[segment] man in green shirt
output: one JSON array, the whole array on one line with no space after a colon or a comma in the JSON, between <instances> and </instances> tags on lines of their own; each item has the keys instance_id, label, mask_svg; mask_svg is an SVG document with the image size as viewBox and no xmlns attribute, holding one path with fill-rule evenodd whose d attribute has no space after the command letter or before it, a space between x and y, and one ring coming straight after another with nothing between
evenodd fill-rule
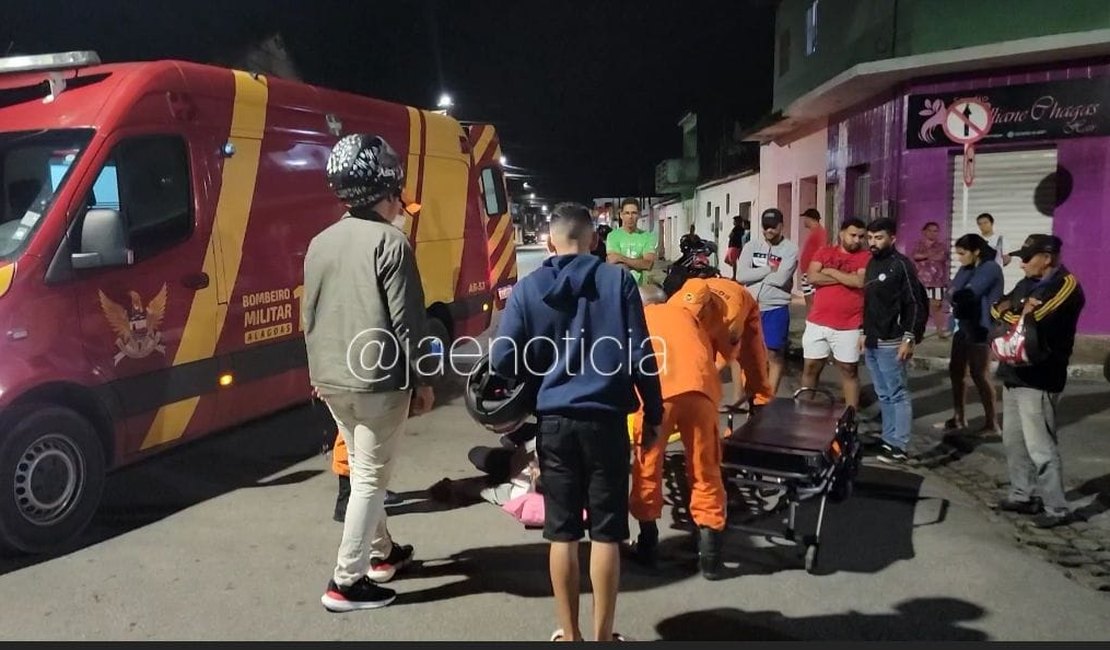
<instances>
[{"instance_id":1,"label":"man in green shirt","mask_svg":"<svg viewBox=\"0 0 1110 650\"><path fill-rule=\"evenodd\" d=\"M654 233L638 230L637 225L640 214L640 203L634 198L627 198L622 201L620 211L621 227L610 232L606 240L607 262L625 266L638 284L644 284L647 271L651 270L655 260L657 243Z\"/></svg>"}]
</instances>

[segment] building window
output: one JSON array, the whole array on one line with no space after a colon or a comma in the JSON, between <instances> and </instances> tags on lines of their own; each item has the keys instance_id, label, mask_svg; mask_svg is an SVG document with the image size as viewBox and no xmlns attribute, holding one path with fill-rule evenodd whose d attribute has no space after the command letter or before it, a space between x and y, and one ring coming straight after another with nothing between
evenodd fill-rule
<instances>
[{"instance_id":1,"label":"building window","mask_svg":"<svg viewBox=\"0 0 1110 650\"><path fill-rule=\"evenodd\" d=\"M870 185L871 179L867 164L848 168L847 173L851 203L848 216L861 218L865 221L869 219L871 206L870 195Z\"/></svg>"},{"instance_id":2,"label":"building window","mask_svg":"<svg viewBox=\"0 0 1110 650\"><path fill-rule=\"evenodd\" d=\"M738 215L742 221L750 221L752 202L743 202L738 205Z\"/></svg>"},{"instance_id":3,"label":"building window","mask_svg":"<svg viewBox=\"0 0 1110 650\"><path fill-rule=\"evenodd\" d=\"M731 211L731 207L730 194L726 194L726 202L725 211L726 215Z\"/></svg>"},{"instance_id":4,"label":"building window","mask_svg":"<svg viewBox=\"0 0 1110 650\"><path fill-rule=\"evenodd\" d=\"M789 30L785 30L779 35L778 52L778 75L783 76L789 71L790 57L790 34Z\"/></svg>"},{"instance_id":5,"label":"building window","mask_svg":"<svg viewBox=\"0 0 1110 650\"><path fill-rule=\"evenodd\" d=\"M706 207L706 215L707 219L712 217L712 204L711 202L707 202Z\"/></svg>"},{"instance_id":6,"label":"building window","mask_svg":"<svg viewBox=\"0 0 1110 650\"><path fill-rule=\"evenodd\" d=\"M819 0L813 0L806 13L806 48L805 52L807 56L814 54L817 49L817 28Z\"/></svg>"}]
</instances>

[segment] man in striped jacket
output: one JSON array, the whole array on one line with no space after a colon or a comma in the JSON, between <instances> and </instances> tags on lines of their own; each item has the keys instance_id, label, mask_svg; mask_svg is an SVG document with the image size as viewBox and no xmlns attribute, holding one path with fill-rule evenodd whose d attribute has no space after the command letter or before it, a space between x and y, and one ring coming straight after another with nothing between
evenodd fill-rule
<instances>
[{"instance_id":1,"label":"man in striped jacket","mask_svg":"<svg viewBox=\"0 0 1110 650\"><path fill-rule=\"evenodd\" d=\"M999 509L1034 516L1032 524L1040 528L1050 528L1071 522L1075 518L1065 497L1059 452L1057 446L1056 407L1067 380L1069 360L1074 346L1078 319L1086 301L1077 278L1060 263L1062 243L1058 237L1036 233L1026 239L1022 248L1008 255L1020 259L1025 276L991 311L1000 326L998 333L1006 333L1023 322L1026 363L1000 363L998 374L1003 383L1003 442L1007 458L1010 482L1010 494L997 505Z\"/></svg>"}]
</instances>

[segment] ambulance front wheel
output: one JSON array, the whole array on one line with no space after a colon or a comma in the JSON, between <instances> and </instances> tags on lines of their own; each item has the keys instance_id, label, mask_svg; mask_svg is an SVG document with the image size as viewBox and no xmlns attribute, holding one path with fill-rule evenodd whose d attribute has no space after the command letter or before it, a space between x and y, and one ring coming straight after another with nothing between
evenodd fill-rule
<instances>
[{"instance_id":1,"label":"ambulance front wheel","mask_svg":"<svg viewBox=\"0 0 1110 650\"><path fill-rule=\"evenodd\" d=\"M103 448L92 424L75 411L64 407L42 404L30 404L16 407L0 422L0 547L26 553L36 553L50 550L76 537L88 525L98 506L105 479L105 460Z\"/></svg>"}]
</instances>

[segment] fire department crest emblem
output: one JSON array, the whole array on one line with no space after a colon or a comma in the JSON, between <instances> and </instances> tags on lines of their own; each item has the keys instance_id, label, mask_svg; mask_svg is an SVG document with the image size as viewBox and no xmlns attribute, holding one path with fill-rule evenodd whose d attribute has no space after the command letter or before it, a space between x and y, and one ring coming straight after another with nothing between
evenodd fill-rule
<instances>
[{"instance_id":1,"label":"fire department crest emblem","mask_svg":"<svg viewBox=\"0 0 1110 650\"><path fill-rule=\"evenodd\" d=\"M114 357L114 364L118 365L125 357L136 359L144 358L155 352L165 355L165 348L161 342L161 333L159 329L164 319L167 302L167 287L164 283L161 289L147 304L144 308L140 294L134 291L128 291L131 302L129 306L118 304L107 297L103 291L98 291L100 304L106 319L117 337L115 343L119 351Z\"/></svg>"}]
</instances>

